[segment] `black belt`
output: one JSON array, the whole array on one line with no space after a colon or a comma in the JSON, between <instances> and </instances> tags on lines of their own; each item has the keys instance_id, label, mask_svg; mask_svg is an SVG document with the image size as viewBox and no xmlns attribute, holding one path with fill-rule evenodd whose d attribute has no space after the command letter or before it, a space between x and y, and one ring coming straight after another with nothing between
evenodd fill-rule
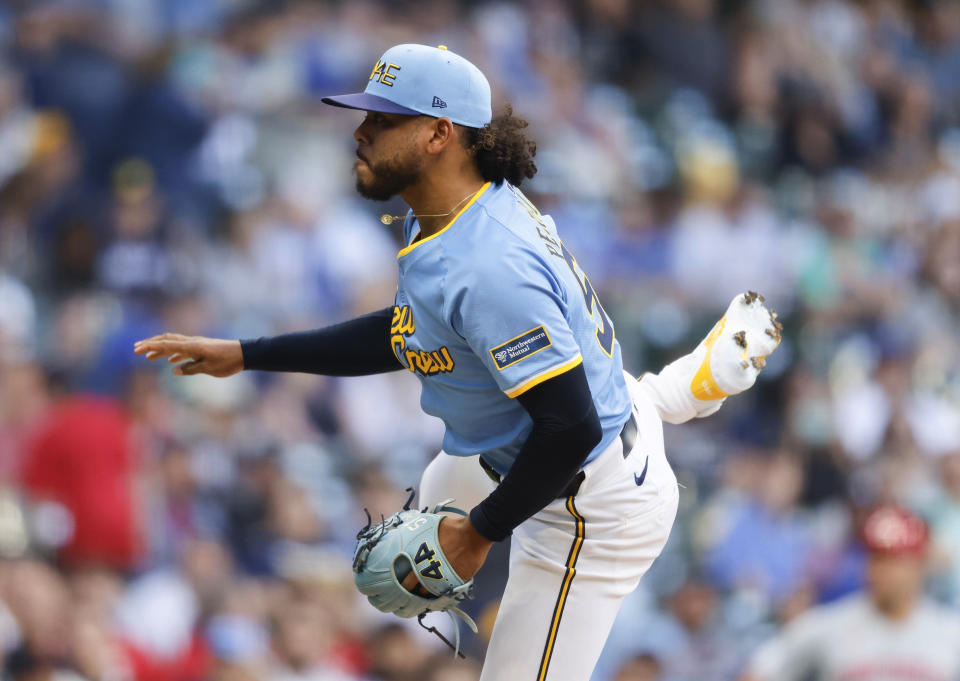
<instances>
[{"instance_id":1,"label":"black belt","mask_svg":"<svg viewBox=\"0 0 960 681\"><path fill-rule=\"evenodd\" d=\"M623 457L627 458L632 450L638 434L638 425L632 410L619 435L622 443ZM580 470L558 496L557 498L564 498L576 495L585 477L584 471ZM478 457L480 465L488 476L498 485L502 477L484 459L482 455Z\"/></svg>"}]
</instances>

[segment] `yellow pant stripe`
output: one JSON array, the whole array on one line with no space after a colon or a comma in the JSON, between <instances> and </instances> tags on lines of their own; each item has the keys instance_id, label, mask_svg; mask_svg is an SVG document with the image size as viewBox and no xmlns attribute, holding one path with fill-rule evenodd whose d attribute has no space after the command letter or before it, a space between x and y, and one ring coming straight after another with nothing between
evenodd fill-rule
<instances>
[{"instance_id":1,"label":"yellow pant stripe","mask_svg":"<svg viewBox=\"0 0 960 681\"><path fill-rule=\"evenodd\" d=\"M567 559L564 577L554 610L548 635L545 645L538 675L537 681L544 681L546 677L566 600L569 590L576 572L575 566L585 537L585 520L576 509L574 503L574 496L567 497L566 508L576 521L576 534Z\"/></svg>"}]
</instances>

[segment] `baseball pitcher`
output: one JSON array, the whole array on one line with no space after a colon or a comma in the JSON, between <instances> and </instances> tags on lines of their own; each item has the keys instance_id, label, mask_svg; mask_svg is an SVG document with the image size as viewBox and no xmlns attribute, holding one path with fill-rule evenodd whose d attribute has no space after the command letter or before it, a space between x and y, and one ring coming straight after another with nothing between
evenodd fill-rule
<instances>
[{"instance_id":1,"label":"baseball pitcher","mask_svg":"<svg viewBox=\"0 0 960 681\"><path fill-rule=\"evenodd\" d=\"M624 373L615 328L582 267L564 243L557 228L518 188L536 172L533 143L524 135L525 123L509 111L493 117L489 84L479 68L446 48L409 44L392 47L373 65L364 92L325 98L327 104L367 112L356 131L356 188L363 197L382 201L399 194L411 208L402 221L404 247L398 253L399 279L394 303L380 311L327 328L267 338L233 341L166 334L137 343L134 350L152 360L167 356L177 374L226 376L244 369L308 372L344 377L405 369L422 383L422 409L445 422L443 450L423 474L419 509L409 507L360 531L354 565L357 585L376 607L409 618L437 609L462 614L459 608L492 544L512 535L510 574L483 667L482 680L587 681L623 598L634 589L667 541L679 502L676 479L665 456L661 421L680 422L716 411L726 396L748 389L779 340L779 326L756 293L738 295L709 336L692 353L639 381Z\"/></svg>"}]
</instances>

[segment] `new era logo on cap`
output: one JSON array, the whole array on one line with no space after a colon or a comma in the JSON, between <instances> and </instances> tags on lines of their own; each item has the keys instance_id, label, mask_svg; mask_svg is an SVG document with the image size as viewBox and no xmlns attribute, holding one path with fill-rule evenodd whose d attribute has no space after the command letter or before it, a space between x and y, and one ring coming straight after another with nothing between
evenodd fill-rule
<instances>
[{"instance_id":1,"label":"new era logo on cap","mask_svg":"<svg viewBox=\"0 0 960 681\"><path fill-rule=\"evenodd\" d=\"M376 63L363 92L325 97L321 101L335 106L403 115L424 115L449 118L454 123L468 127L479 128L489 124L492 117L490 87L484 75L475 65L443 46L435 47L413 44L401 44L388 49Z\"/></svg>"}]
</instances>

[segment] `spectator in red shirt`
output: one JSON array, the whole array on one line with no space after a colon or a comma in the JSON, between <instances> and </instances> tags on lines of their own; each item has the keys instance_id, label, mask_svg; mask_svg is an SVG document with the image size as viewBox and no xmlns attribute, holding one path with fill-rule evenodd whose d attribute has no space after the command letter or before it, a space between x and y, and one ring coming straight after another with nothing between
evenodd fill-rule
<instances>
[{"instance_id":1,"label":"spectator in red shirt","mask_svg":"<svg viewBox=\"0 0 960 681\"><path fill-rule=\"evenodd\" d=\"M64 537L69 536L60 553L60 558L70 564L99 563L123 570L131 570L142 556L144 542L135 507L133 486L139 457L130 435L130 422L117 402L107 398L79 396L67 399L54 407L38 429L26 448L22 472L24 485L36 500L50 500L63 506L72 517L72 532L64 532Z\"/></svg>"}]
</instances>

